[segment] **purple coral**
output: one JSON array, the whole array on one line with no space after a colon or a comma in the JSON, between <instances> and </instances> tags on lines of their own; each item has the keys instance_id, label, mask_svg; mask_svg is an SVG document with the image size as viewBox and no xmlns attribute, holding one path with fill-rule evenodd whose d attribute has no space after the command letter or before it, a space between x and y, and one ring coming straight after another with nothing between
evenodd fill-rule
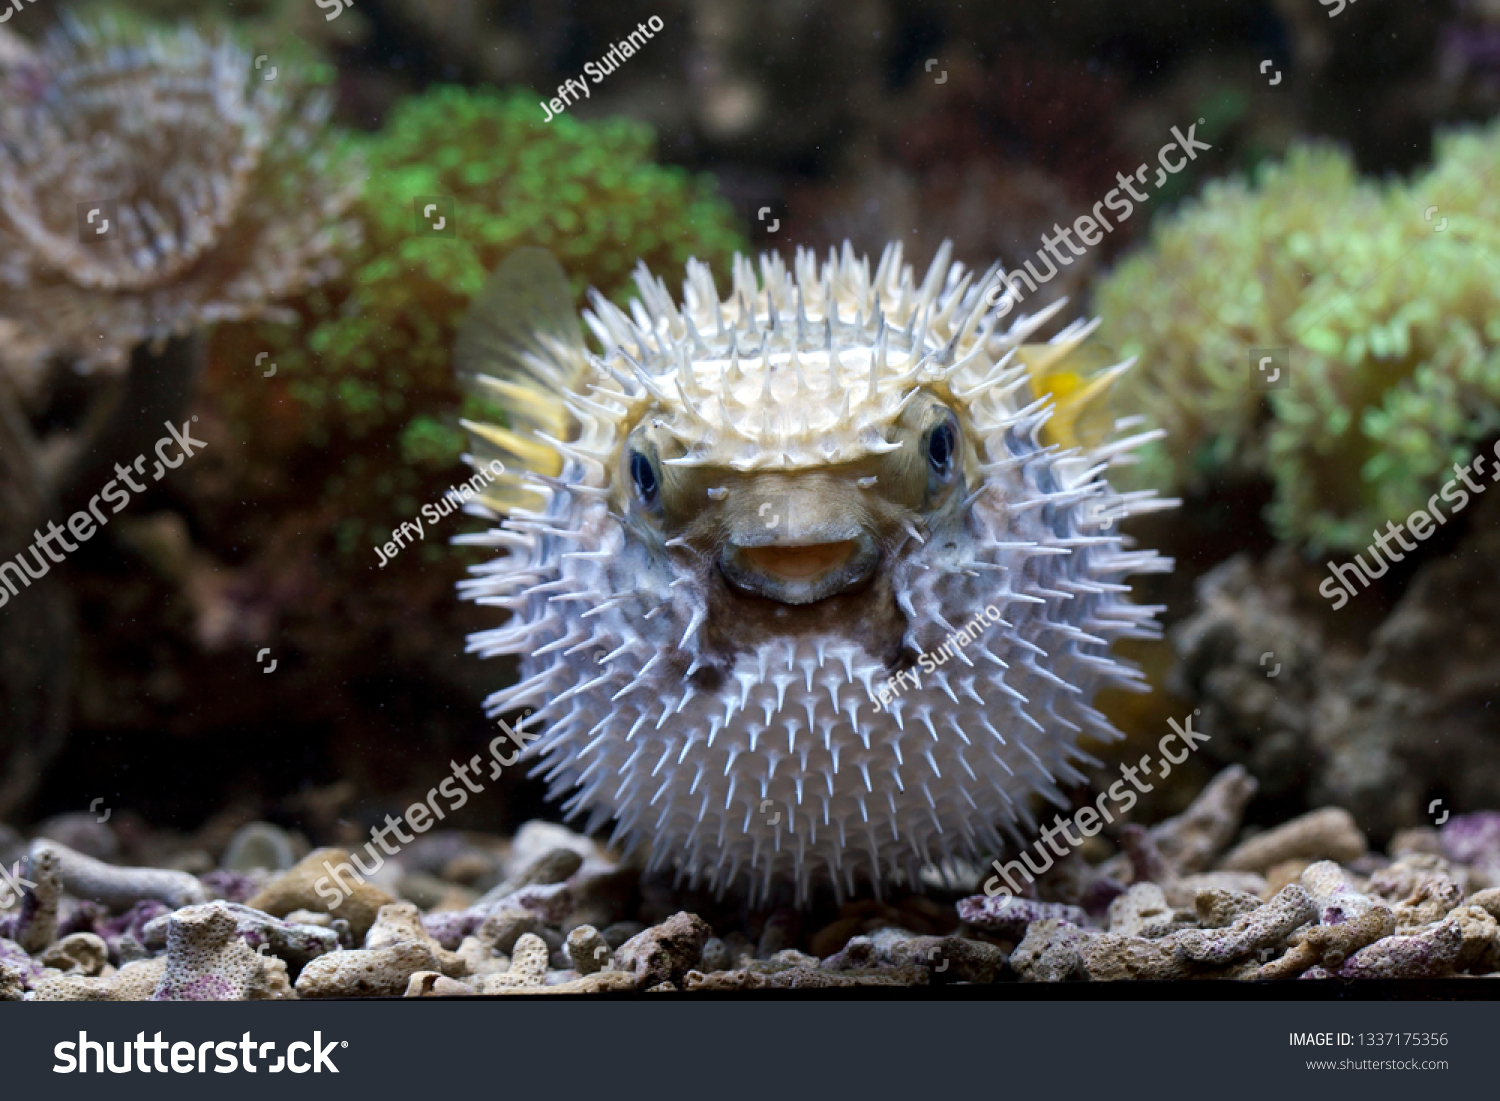
<instances>
[{"instance_id":1,"label":"purple coral","mask_svg":"<svg viewBox=\"0 0 1500 1101\"><path fill-rule=\"evenodd\" d=\"M261 890L261 885L250 876L240 871L221 869L214 869L199 877L201 882L212 898L233 903L245 903Z\"/></svg>"},{"instance_id":2,"label":"purple coral","mask_svg":"<svg viewBox=\"0 0 1500 1101\"><path fill-rule=\"evenodd\" d=\"M143 929L153 920L171 912L169 907L156 899L147 899L136 903L124 914L97 922L94 931L103 938L109 950L111 962L119 966L145 955L145 939Z\"/></svg>"},{"instance_id":3,"label":"purple coral","mask_svg":"<svg viewBox=\"0 0 1500 1101\"><path fill-rule=\"evenodd\" d=\"M1441 923L1411 934L1386 937L1360 950L1346 960L1336 973L1340 978L1435 978L1452 974L1463 946L1463 935L1460 923L1453 917Z\"/></svg>"},{"instance_id":4,"label":"purple coral","mask_svg":"<svg viewBox=\"0 0 1500 1101\"><path fill-rule=\"evenodd\" d=\"M19 973L27 986L42 976L44 966L36 961L18 944L0 936L0 967L7 967Z\"/></svg>"},{"instance_id":5,"label":"purple coral","mask_svg":"<svg viewBox=\"0 0 1500 1101\"><path fill-rule=\"evenodd\" d=\"M1442 846L1449 857L1460 863L1494 867L1500 865L1500 811L1483 811L1456 817L1442 827L1441 836Z\"/></svg>"},{"instance_id":6,"label":"purple coral","mask_svg":"<svg viewBox=\"0 0 1500 1101\"><path fill-rule=\"evenodd\" d=\"M474 934L483 923L488 915L487 911L476 908L470 908L465 910L445 911L422 915L422 923L427 933L445 949L456 950L467 936Z\"/></svg>"},{"instance_id":7,"label":"purple coral","mask_svg":"<svg viewBox=\"0 0 1500 1101\"><path fill-rule=\"evenodd\" d=\"M145 899L136 903L125 912L117 916L104 919L96 924L94 931L108 942L128 932L144 945L143 931L146 925L162 915L170 913L170 908L159 900Z\"/></svg>"},{"instance_id":8,"label":"purple coral","mask_svg":"<svg viewBox=\"0 0 1500 1101\"><path fill-rule=\"evenodd\" d=\"M1033 922L1044 920L1061 920L1083 928L1090 927L1089 915L1077 906L1019 898L977 895L961 899L956 906L960 920L974 927L998 936L1020 939Z\"/></svg>"}]
</instances>

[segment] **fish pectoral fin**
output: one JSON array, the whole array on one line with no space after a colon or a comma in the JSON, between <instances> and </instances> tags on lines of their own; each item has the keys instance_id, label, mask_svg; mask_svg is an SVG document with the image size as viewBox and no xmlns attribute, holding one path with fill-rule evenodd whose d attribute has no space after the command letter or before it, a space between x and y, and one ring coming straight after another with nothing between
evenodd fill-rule
<instances>
[{"instance_id":1,"label":"fish pectoral fin","mask_svg":"<svg viewBox=\"0 0 1500 1101\"><path fill-rule=\"evenodd\" d=\"M520 477L526 470L555 477L561 470L561 456L538 438L539 434L563 441L574 437L577 426L563 396L578 389L588 369L588 355L568 278L557 260L543 248L519 248L494 270L460 325L454 349L454 368L462 384L472 393L504 408L507 425L463 421L474 442L475 460L481 465L498 457L506 466L503 491L493 496L508 500L518 492L533 498L535 494L520 490Z\"/></svg>"},{"instance_id":2,"label":"fish pectoral fin","mask_svg":"<svg viewBox=\"0 0 1500 1101\"><path fill-rule=\"evenodd\" d=\"M1017 354L1030 373L1033 394L1038 397L1051 393L1055 404L1054 412L1043 428L1043 435L1047 442L1066 448L1093 448L1104 442L1114 426L1109 414L1107 396L1114 383L1128 368L1129 362L1119 362L1112 348L1091 340L1075 339L1045 344L1025 344L1018 347Z\"/></svg>"}]
</instances>

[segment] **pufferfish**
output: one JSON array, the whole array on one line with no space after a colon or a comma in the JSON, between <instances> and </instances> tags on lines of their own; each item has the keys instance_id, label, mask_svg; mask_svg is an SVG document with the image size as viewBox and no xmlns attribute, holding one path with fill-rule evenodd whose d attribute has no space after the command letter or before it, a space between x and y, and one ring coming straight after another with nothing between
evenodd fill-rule
<instances>
[{"instance_id":1,"label":"pufferfish","mask_svg":"<svg viewBox=\"0 0 1500 1101\"><path fill-rule=\"evenodd\" d=\"M1083 377L1075 366L1096 323L1073 322L1046 343L1026 343L1065 303L1001 324L1014 305L998 264L976 278L942 246L920 284L892 243L874 270L847 243L824 263L800 248L789 271L779 254L734 258L729 296L722 300L708 266L689 259L681 303L641 264L629 314L593 291L583 316L599 347L586 345L564 272L546 251L521 249L498 267L459 331L454 365L471 389L505 409L507 425L468 422L476 464L499 458L508 472L485 491L479 511L504 522L468 541L507 552L460 585L467 597L511 612L507 622L469 637L470 652L520 656L520 680L485 701L491 715L531 707L532 754L571 819L586 813L589 833L614 818L612 842L642 854L647 871L671 868L689 887L746 892L752 905L791 889L799 906L825 884L840 898L896 881L914 884L923 868L984 860L1033 827L1039 798L1064 806L1063 785L1083 783L1081 739L1121 736L1091 701L1102 687L1142 689L1141 672L1109 653L1115 639L1158 637L1154 608L1129 602L1128 575L1172 567L1119 532L1122 517L1175 503L1112 490L1104 472L1154 435L1131 418L1100 426L1098 399L1131 360Z\"/></svg>"}]
</instances>

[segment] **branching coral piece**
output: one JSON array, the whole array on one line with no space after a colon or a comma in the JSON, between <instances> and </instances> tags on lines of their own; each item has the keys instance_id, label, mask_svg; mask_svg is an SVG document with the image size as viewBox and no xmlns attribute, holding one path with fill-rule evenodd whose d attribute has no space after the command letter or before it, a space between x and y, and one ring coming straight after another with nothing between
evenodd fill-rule
<instances>
[{"instance_id":1,"label":"branching coral piece","mask_svg":"<svg viewBox=\"0 0 1500 1101\"><path fill-rule=\"evenodd\" d=\"M30 857L33 867L54 866L62 888L75 897L97 901L114 909L126 909L145 899L157 899L177 908L206 902L206 892L197 879L188 873L166 869L119 867L82 854L53 841L38 838L33 844Z\"/></svg>"},{"instance_id":2,"label":"branching coral piece","mask_svg":"<svg viewBox=\"0 0 1500 1101\"><path fill-rule=\"evenodd\" d=\"M1210 185L1200 200L1157 227L1150 250L1127 261L1100 286L1101 337L1142 362L1121 384L1118 412L1148 412L1169 434L1146 452L1140 472L1149 485L1185 485L1205 476L1269 474L1277 489L1270 517L1281 535L1319 546L1359 549L1387 519L1405 516L1440 487L1452 461L1466 461L1474 446L1500 429L1500 199L1485 175L1500 164L1500 126L1441 136L1433 169L1412 182L1381 185L1359 180L1346 156L1327 147L1298 147L1284 163L1265 166L1253 186L1239 180ZM1251 377L1250 348L1290 348L1289 383L1268 391Z\"/></svg>"},{"instance_id":3,"label":"branching coral piece","mask_svg":"<svg viewBox=\"0 0 1500 1101\"><path fill-rule=\"evenodd\" d=\"M34 846L28 861L28 874L34 877L35 887L23 896L15 932L15 940L25 951L39 953L52 944L56 938L58 906L62 888L60 869L62 848L40 844Z\"/></svg>"},{"instance_id":4,"label":"branching coral piece","mask_svg":"<svg viewBox=\"0 0 1500 1101\"><path fill-rule=\"evenodd\" d=\"M273 83L258 79L249 54L226 38L206 39L190 28L168 32L68 21L30 59L6 67L0 82L0 281L5 290L0 319L10 324L23 361L6 364L24 381L40 369L42 355L67 355L83 369L125 367L131 347L215 322L261 315L270 304L332 274L331 256L356 238L356 223L340 220L360 187L359 173L319 141L330 103L323 92L302 87L291 71ZM97 209L97 217L85 225L84 209Z\"/></svg>"}]
</instances>

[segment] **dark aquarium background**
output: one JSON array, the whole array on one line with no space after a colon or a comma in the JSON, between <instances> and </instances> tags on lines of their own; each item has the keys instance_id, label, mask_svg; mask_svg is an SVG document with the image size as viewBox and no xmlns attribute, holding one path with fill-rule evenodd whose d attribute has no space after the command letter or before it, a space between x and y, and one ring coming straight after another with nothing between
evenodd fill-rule
<instances>
[{"instance_id":1,"label":"dark aquarium background","mask_svg":"<svg viewBox=\"0 0 1500 1101\"><path fill-rule=\"evenodd\" d=\"M471 476L460 418L484 413L455 384L450 357L459 321L490 270L517 247L541 245L559 257L581 306L591 285L623 305L639 258L676 293L690 255L725 277L734 251L842 246L875 255L893 239L922 271L945 238L968 266L1057 264L1023 306L1028 313L1068 297L1050 330L1095 315L1098 364L1139 356L1110 408L1168 431L1126 474L1183 506L1130 522L1133 536L1177 560L1174 573L1138 580L1136 599L1164 605L1165 640L1122 648L1147 671L1154 692L1099 701L1128 738L1097 752L1097 783L1155 746L1169 718L1197 710L1213 740L1139 802L1143 825L1180 812L1226 767L1240 765L1256 784L1243 810L1248 836L1319 808L1343 808L1374 849L1452 856L1457 821L1479 837L1470 864L1500 869L1500 490L1488 493L1500 420L1500 7L1494 0L1047 0L1017 5L931 0L267 0L263 3L15 1L0 26L0 559L47 566L0 605L0 858L8 867L40 835L117 864L263 875L320 846L355 846L492 740L483 697L516 679L515 665L465 654L465 638L502 615L459 599L455 585L490 552L451 541L487 526L442 502ZM500 881L523 823L562 818L537 779L513 769L388 868L380 885L427 908L462 908ZM949 932L953 906L909 901L910 928ZM682 909L667 880L643 885L642 916ZM1369 549L1391 522L1404 532L1379 574ZM836 951L865 917L847 915L814 954ZM1113 194L1106 233L1077 227ZM650 37L627 58L610 51L643 26ZM769 944L810 946L813 921ZM1122 841L1099 836L1084 852L1102 862ZM433 508L421 537L395 532ZM87 537L65 525L102 511ZM132 234L169 245L132 251Z\"/></svg>"}]
</instances>

